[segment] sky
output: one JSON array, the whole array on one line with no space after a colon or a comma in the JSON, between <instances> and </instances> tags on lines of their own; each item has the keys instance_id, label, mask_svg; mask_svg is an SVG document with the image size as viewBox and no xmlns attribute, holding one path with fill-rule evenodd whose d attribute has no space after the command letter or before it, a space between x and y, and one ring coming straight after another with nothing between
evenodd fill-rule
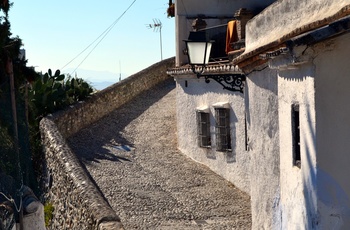
<instances>
[{"instance_id":1,"label":"sky","mask_svg":"<svg viewBox=\"0 0 350 230\"><path fill-rule=\"evenodd\" d=\"M65 73L72 73L78 67L76 71L77 76L92 82L118 82L120 75L124 78L140 71L161 60L161 43L163 59L175 56L175 19L167 17L166 12L169 0L125 0L121 1L111 0L98 1L68 0L57 1L39 0L30 1L26 0L12 0L13 5L9 12L12 36L19 36L22 40L29 66L34 66L36 71L45 73L50 68L54 71L58 69ZM155 30L148 28L148 24L154 24L154 20L159 20L162 24L161 35L161 40L159 28ZM100 39L92 43L107 30L115 22L114 26L101 42L97 45ZM90 45L90 47L67 66L69 62ZM132 3L131 9L126 11ZM87 56L90 51L91 55Z\"/></svg>"}]
</instances>

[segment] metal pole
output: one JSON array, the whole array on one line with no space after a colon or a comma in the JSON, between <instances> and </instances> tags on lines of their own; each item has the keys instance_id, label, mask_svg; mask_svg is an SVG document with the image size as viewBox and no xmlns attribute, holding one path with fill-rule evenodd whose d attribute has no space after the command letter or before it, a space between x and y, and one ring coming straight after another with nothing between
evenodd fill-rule
<instances>
[{"instance_id":1,"label":"metal pole","mask_svg":"<svg viewBox=\"0 0 350 230\"><path fill-rule=\"evenodd\" d=\"M160 20L158 19L153 19L153 24L148 24L147 27L149 28L153 28L155 32L159 27L160 37L160 46L161 60L163 60L162 47L162 34L161 32L162 28L162 24Z\"/></svg>"},{"instance_id":2,"label":"metal pole","mask_svg":"<svg viewBox=\"0 0 350 230\"><path fill-rule=\"evenodd\" d=\"M160 46L161 56L161 60L163 60L162 49L162 25L160 25Z\"/></svg>"},{"instance_id":3,"label":"metal pole","mask_svg":"<svg viewBox=\"0 0 350 230\"><path fill-rule=\"evenodd\" d=\"M18 133L17 118L16 103L15 94L14 77L12 60L8 57L7 60L6 70L8 75L9 75L10 81L10 86L11 98L12 108L13 124L14 122L13 127L15 138L14 142L16 154L16 159L18 166L18 172L17 179L21 184L22 187L23 181L21 174L21 170L19 152ZM23 207L24 206L20 205L19 220L20 224L20 230L23 230ZM21 204L22 200L22 196L20 194L20 203Z\"/></svg>"}]
</instances>

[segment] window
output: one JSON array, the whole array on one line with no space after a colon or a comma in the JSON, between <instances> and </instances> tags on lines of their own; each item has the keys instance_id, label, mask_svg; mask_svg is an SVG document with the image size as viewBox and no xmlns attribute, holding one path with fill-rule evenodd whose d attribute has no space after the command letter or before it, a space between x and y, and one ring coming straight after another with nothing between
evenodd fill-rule
<instances>
[{"instance_id":1,"label":"window","mask_svg":"<svg viewBox=\"0 0 350 230\"><path fill-rule=\"evenodd\" d=\"M216 128L216 150L219 151L223 151L230 150L231 148L231 141L230 128L229 109L225 108L215 108Z\"/></svg>"},{"instance_id":2,"label":"window","mask_svg":"<svg viewBox=\"0 0 350 230\"><path fill-rule=\"evenodd\" d=\"M301 163L300 144L300 120L299 105L297 104L293 104L292 107L292 113L291 117L292 123L292 132L293 152L293 165L298 167L299 168L301 167Z\"/></svg>"},{"instance_id":3,"label":"window","mask_svg":"<svg viewBox=\"0 0 350 230\"><path fill-rule=\"evenodd\" d=\"M249 146L248 142L249 142L248 136L247 121L247 115L245 112L244 122L245 128L244 126L245 130L245 150L248 151L249 151Z\"/></svg>"},{"instance_id":4,"label":"window","mask_svg":"<svg viewBox=\"0 0 350 230\"><path fill-rule=\"evenodd\" d=\"M210 127L210 118L209 113L200 111L197 111L198 130L198 142L200 147L207 147L205 148L211 147Z\"/></svg>"}]
</instances>

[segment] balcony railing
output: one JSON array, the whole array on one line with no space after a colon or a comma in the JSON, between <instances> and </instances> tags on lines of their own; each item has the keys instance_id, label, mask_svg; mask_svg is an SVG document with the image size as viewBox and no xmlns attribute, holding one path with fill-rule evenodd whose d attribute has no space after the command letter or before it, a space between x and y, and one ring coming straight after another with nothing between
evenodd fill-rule
<instances>
[{"instance_id":1,"label":"balcony railing","mask_svg":"<svg viewBox=\"0 0 350 230\"><path fill-rule=\"evenodd\" d=\"M199 31L205 31L206 33L208 38L215 41L212 46L210 57L210 61L217 61L228 60L228 56L225 51L226 45L226 38L227 24L222 24L224 25L220 25L203 29Z\"/></svg>"}]
</instances>

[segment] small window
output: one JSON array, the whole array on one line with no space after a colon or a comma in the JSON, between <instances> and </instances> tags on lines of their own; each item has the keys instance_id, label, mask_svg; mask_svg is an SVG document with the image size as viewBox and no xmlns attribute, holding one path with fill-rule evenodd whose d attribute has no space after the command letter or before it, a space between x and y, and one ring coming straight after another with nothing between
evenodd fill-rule
<instances>
[{"instance_id":1,"label":"small window","mask_svg":"<svg viewBox=\"0 0 350 230\"><path fill-rule=\"evenodd\" d=\"M230 150L231 148L231 141L230 128L229 109L225 108L215 108L216 128L216 150L219 151L223 151Z\"/></svg>"},{"instance_id":2,"label":"small window","mask_svg":"<svg viewBox=\"0 0 350 230\"><path fill-rule=\"evenodd\" d=\"M204 147L207 148L211 147L210 127L210 118L209 113L205 112L198 111L197 113L198 127L198 142L200 147Z\"/></svg>"},{"instance_id":3,"label":"small window","mask_svg":"<svg viewBox=\"0 0 350 230\"><path fill-rule=\"evenodd\" d=\"M300 120L299 105L297 104L293 104L292 107L292 114L291 118L292 122L292 132L293 152L293 165L299 167L297 168L301 168L301 156L300 138Z\"/></svg>"}]
</instances>

